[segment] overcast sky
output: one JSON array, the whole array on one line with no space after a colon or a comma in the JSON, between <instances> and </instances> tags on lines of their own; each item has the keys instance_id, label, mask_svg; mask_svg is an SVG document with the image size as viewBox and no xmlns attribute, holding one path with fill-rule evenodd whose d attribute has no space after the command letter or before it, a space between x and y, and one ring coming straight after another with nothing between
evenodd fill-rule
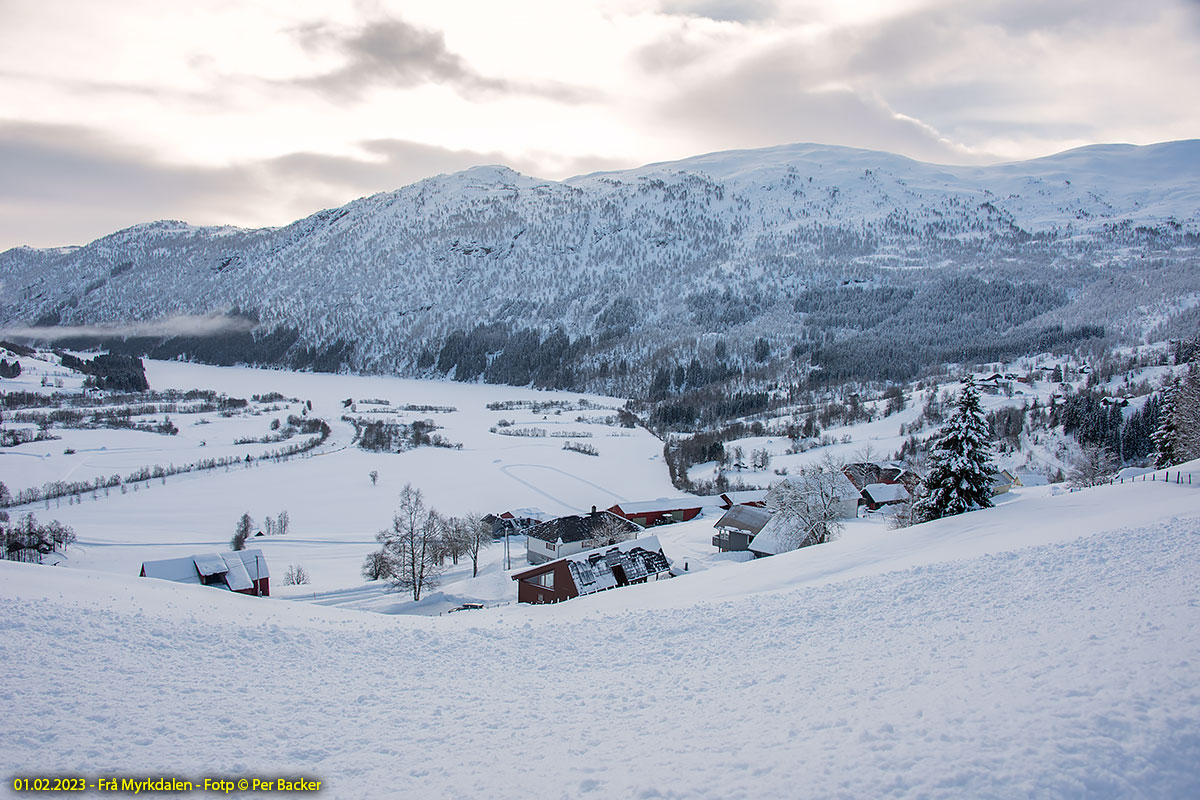
<instances>
[{"instance_id":1,"label":"overcast sky","mask_svg":"<svg viewBox=\"0 0 1200 800\"><path fill-rule=\"evenodd\" d=\"M715 151L809 141L886 150L941 163L978 163L1034 157L1096 142L1147 143L1200 136L1200 2L1196 0L800 0L417 0L341 3L328 0L103 0L0 0L0 247L80 244L134 223L170 217L198 224L277 225L362 196L477 164L503 163L527 174L550 179Z\"/></svg>"}]
</instances>

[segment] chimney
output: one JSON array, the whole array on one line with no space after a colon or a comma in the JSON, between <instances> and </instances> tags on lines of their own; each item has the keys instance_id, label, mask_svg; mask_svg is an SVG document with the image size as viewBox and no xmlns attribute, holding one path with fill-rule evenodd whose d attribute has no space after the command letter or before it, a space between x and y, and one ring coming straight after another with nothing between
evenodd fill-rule
<instances>
[{"instance_id":1,"label":"chimney","mask_svg":"<svg viewBox=\"0 0 1200 800\"><path fill-rule=\"evenodd\" d=\"M594 504L591 508L591 515L594 516L599 512L597 512L597 508Z\"/></svg>"}]
</instances>

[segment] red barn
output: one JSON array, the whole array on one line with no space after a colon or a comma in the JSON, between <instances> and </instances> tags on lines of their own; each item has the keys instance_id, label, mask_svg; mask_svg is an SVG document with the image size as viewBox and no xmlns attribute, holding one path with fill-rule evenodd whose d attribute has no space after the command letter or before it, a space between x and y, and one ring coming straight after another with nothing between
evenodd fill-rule
<instances>
[{"instance_id":1,"label":"red barn","mask_svg":"<svg viewBox=\"0 0 1200 800\"><path fill-rule=\"evenodd\" d=\"M646 528L651 526L691 520L698 516L705 507L720 507L722 501L720 497L684 497L680 498L633 502L622 502L610 507L608 511Z\"/></svg>"},{"instance_id":2,"label":"red barn","mask_svg":"<svg viewBox=\"0 0 1200 800\"><path fill-rule=\"evenodd\" d=\"M221 553L208 553L178 558L143 562L139 576L168 580L181 583L212 586L239 593L257 596L269 596L269 572L263 552L259 548Z\"/></svg>"}]
</instances>

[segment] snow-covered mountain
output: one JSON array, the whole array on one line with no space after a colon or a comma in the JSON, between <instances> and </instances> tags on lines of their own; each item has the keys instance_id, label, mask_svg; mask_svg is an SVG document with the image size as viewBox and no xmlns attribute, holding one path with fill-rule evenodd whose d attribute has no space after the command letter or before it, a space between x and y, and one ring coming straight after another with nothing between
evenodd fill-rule
<instances>
[{"instance_id":1,"label":"snow-covered mountain","mask_svg":"<svg viewBox=\"0 0 1200 800\"><path fill-rule=\"evenodd\" d=\"M1038 341L1045 330L1088 323L1126 334L1200 290L1200 139L1145 146L1096 145L1036 160L982 167L938 166L880 152L807 144L709 154L674 162L547 182L494 165L436 177L319 213L282 228L253 230L159 222L134 226L81 247L40 250L18 248L0 254L0 325L122 323L180 315L241 312L280 337L262 361L306 351L309 361L410 374L440 372L470 378L507 349L545 350L547 333L561 327L575 372L534 382L579 384L666 352L691 358L713 334L727 339L732 356L748 358L753 341L766 337L774 354L810 352L856 335L913 338L910 330L955 323L993 340ZM881 319L863 323L864 308L878 310ZM487 337L469 337L479 325L493 325ZM511 337L522 329L539 333L533 341Z\"/></svg>"}]
</instances>

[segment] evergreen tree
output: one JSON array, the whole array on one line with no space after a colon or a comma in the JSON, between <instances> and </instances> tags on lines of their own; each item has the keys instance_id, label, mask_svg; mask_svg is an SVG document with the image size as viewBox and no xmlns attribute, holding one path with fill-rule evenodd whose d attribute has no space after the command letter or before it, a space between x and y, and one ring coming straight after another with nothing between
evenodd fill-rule
<instances>
[{"instance_id":1,"label":"evergreen tree","mask_svg":"<svg viewBox=\"0 0 1200 800\"><path fill-rule=\"evenodd\" d=\"M1175 378L1164 387L1162 401L1159 418L1160 422L1152 437L1155 447L1154 459L1156 467L1161 468L1173 465L1179 461L1177 450L1176 409L1176 398L1179 386L1179 379Z\"/></svg>"},{"instance_id":2,"label":"evergreen tree","mask_svg":"<svg viewBox=\"0 0 1200 800\"><path fill-rule=\"evenodd\" d=\"M991 458L992 451L988 436L987 421L979 402L979 394L972 378L968 375L958 402L956 413L947 421L930 447L927 458L929 471L924 483L925 495L915 504L914 515L923 521L959 514L975 508L991 508L991 477L995 470Z\"/></svg>"},{"instance_id":3,"label":"evergreen tree","mask_svg":"<svg viewBox=\"0 0 1200 800\"><path fill-rule=\"evenodd\" d=\"M1176 377L1164 387L1162 406L1159 415L1159 425L1153 435L1156 467L1164 468L1200 457L1200 371L1194 363L1183 378Z\"/></svg>"}]
</instances>

